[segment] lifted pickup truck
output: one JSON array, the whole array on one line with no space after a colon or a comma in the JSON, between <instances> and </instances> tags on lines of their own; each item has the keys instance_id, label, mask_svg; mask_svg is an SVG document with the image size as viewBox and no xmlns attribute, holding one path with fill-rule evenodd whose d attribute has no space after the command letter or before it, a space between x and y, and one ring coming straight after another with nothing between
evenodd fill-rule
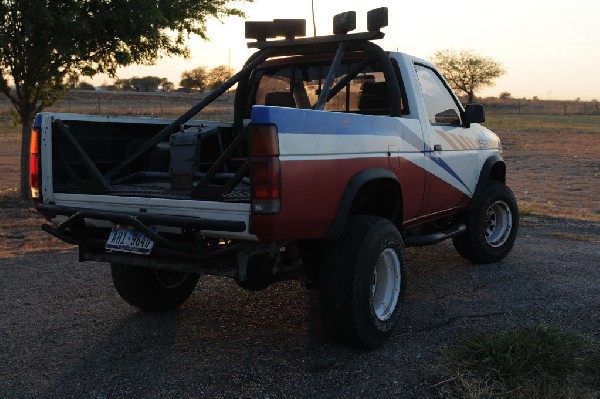
<instances>
[{"instance_id":1,"label":"lifted pickup truck","mask_svg":"<svg viewBox=\"0 0 600 399\"><path fill-rule=\"evenodd\" d=\"M334 17L334 35L306 38L304 20L276 20L272 22L246 22L246 35L256 52L236 75L175 121L40 112L35 119L31 155L31 189L38 210L54 223L41 226L45 231L79 248L80 261L110 262L114 284L121 297L133 306L150 311L169 310L181 305L192 293L201 274L232 277L242 288L259 291L278 281L297 279L318 290L323 323L332 335L345 343L373 348L382 343L396 327L406 286L404 246L425 246L451 238L458 253L473 262L488 263L500 261L509 253L515 240L519 220L516 200L505 184L506 169L498 137L483 126L484 107L475 103L463 107L433 64L402 53L384 51L372 41L384 37L381 28L387 25L387 9L381 8L368 13L368 32L352 33L357 17L352 11ZM201 110L235 84L234 120L228 123L191 119Z\"/></svg>"}]
</instances>

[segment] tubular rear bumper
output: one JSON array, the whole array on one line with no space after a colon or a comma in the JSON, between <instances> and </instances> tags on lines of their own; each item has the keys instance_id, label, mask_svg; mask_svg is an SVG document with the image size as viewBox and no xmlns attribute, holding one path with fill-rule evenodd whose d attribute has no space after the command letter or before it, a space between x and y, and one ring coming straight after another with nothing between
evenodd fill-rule
<instances>
[{"instance_id":1,"label":"tubular rear bumper","mask_svg":"<svg viewBox=\"0 0 600 399\"><path fill-rule=\"evenodd\" d=\"M178 251L188 251L192 249L189 244L170 240L155 233L148 227L152 225L230 232L242 232L246 230L246 223L242 221L214 220L202 218L158 215L150 215L141 213L133 214L73 208L46 204L39 204L36 209L41 213L50 216L63 215L69 218L55 227L47 224L41 225L43 230L68 243L75 245L89 245L89 240L76 233L77 229L70 228L85 223L85 219L93 219L131 225L155 242L156 246Z\"/></svg>"}]
</instances>

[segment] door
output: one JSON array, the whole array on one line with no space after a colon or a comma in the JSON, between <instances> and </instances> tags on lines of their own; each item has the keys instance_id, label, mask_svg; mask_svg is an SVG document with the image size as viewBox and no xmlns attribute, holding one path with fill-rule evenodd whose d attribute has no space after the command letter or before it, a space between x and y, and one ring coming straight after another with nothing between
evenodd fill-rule
<instances>
[{"instance_id":1,"label":"door","mask_svg":"<svg viewBox=\"0 0 600 399\"><path fill-rule=\"evenodd\" d=\"M425 142L429 144L425 150L426 188L428 194L424 214L432 214L465 205L473 194L478 171L477 167L478 163L477 145L474 129L464 127L461 118L462 109L446 83L434 69L425 65L415 64L416 71L422 94L426 115L424 123L428 134Z\"/></svg>"}]
</instances>

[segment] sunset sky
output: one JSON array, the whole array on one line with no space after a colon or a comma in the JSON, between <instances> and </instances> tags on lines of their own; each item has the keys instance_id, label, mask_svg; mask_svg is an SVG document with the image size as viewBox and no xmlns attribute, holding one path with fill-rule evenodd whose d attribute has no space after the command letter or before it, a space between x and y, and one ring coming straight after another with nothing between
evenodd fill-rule
<instances>
[{"instance_id":1,"label":"sunset sky","mask_svg":"<svg viewBox=\"0 0 600 399\"><path fill-rule=\"evenodd\" d=\"M341 2L315 0L317 34L324 35L332 33L332 17L337 13L352 10L357 12L357 31L366 31L366 14L369 9L385 6L389 8L389 26L383 29L386 38L377 42L383 49L402 52L428 59L438 49L470 50L501 62L507 71L506 75L496 80L496 85L480 92L480 96L496 96L501 92L509 92L515 98L565 99L600 100L600 0L572 0L568 1L546 0L466 0L451 2L438 0L371 2L348 0ZM228 65L238 70L253 51L248 49L244 37L244 20L240 18L227 18L220 21L209 21L207 34L212 41L206 42L197 37L190 38L191 59L167 58L160 61L154 66L131 66L118 71L119 78L150 75L166 77L178 86L182 72L200 66ZM312 35L311 1L254 0L254 3L236 3L246 12L248 20L271 20L275 18L307 18L307 34ZM110 79L101 76L94 79L95 84L111 83Z\"/></svg>"}]
</instances>

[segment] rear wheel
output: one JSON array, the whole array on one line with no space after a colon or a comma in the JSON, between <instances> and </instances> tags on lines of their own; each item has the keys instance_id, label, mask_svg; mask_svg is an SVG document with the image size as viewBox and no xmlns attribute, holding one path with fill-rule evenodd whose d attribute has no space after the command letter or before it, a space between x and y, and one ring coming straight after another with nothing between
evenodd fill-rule
<instances>
[{"instance_id":1,"label":"rear wheel","mask_svg":"<svg viewBox=\"0 0 600 399\"><path fill-rule=\"evenodd\" d=\"M375 348L388 338L398 323L400 312L400 305L405 291L404 264L404 248L401 236L394 224L386 219L369 216L356 216L349 220L342 237L330 247L325 257L319 280L320 309L324 324L332 336L347 344Z\"/></svg>"},{"instance_id":2,"label":"rear wheel","mask_svg":"<svg viewBox=\"0 0 600 399\"><path fill-rule=\"evenodd\" d=\"M492 263L502 260L511 250L515 241L519 223L519 212L515 198L511 190L503 184L493 181L488 184L484 199L479 204L475 205L467 217L467 230L465 234L453 238L453 244L460 255L476 263Z\"/></svg>"},{"instance_id":3,"label":"rear wheel","mask_svg":"<svg viewBox=\"0 0 600 399\"><path fill-rule=\"evenodd\" d=\"M274 281L274 277L272 273L272 268L270 258L266 255L256 255L248 259L246 280L240 281L236 279L235 281L238 286L246 290L255 292L262 291L269 287Z\"/></svg>"},{"instance_id":4,"label":"rear wheel","mask_svg":"<svg viewBox=\"0 0 600 399\"><path fill-rule=\"evenodd\" d=\"M112 263L111 272L114 285L120 296L129 304L143 310L150 311L164 311L177 308L187 300L194 290L200 275L190 273L146 268L124 264Z\"/></svg>"}]
</instances>

